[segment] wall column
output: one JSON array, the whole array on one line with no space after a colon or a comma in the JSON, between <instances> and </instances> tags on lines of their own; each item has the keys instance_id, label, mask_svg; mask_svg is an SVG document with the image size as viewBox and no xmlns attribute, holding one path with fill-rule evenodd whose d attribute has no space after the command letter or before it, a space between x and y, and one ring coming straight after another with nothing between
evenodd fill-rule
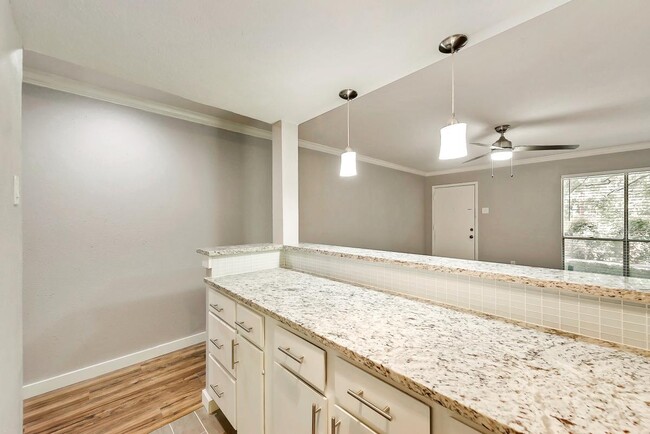
<instances>
[{"instance_id":1,"label":"wall column","mask_svg":"<svg viewBox=\"0 0 650 434\"><path fill-rule=\"evenodd\" d=\"M272 127L272 154L273 226L273 243L289 245L297 245L299 238L299 207L298 164L298 125L281 121L277 121Z\"/></svg>"}]
</instances>

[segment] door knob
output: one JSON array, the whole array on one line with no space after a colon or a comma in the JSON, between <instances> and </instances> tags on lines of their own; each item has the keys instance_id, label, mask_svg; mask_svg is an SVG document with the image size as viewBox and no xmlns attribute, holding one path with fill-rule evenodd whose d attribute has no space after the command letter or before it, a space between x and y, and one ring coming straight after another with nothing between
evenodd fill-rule
<instances>
[{"instance_id":1,"label":"door knob","mask_svg":"<svg viewBox=\"0 0 650 434\"><path fill-rule=\"evenodd\" d=\"M469 238L472 239L475 237L472 235L470 235Z\"/></svg>"},{"instance_id":2,"label":"door knob","mask_svg":"<svg viewBox=\"0 0 650 434\"><path fill-rule=\"evenodd\" d=\"M472 232L475 230L472 228L469 229L471 233Z\"/></svg>"}]
</instances>

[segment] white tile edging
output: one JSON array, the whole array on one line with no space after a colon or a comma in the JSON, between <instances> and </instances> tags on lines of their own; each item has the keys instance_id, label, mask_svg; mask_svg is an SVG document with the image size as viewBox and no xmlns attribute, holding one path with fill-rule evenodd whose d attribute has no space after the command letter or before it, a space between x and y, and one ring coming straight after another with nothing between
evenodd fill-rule
<instances>
[{"instance_id":1,"label":"white tile edging","mask_svg":"<svg viewBox=\"0 0 650 434\"><path fill-rule=\"evenodd\" d=\"M196 334L179 339L109 360L29 384L23 386L23 399L27 399L59 388L71 385L78 382L86 380L154 358L175 351L206 341L206 332L201 332Z\"/></svg>"}]
</instances>

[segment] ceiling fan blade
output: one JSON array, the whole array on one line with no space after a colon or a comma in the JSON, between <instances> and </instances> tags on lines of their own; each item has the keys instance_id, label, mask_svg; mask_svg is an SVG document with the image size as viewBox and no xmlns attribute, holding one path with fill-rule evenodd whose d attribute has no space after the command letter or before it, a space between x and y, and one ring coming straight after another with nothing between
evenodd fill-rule
<instances>
[{"instance_id":1,"label":"ceiling fan blade","mask_svg":"<svg viewBox=\"0 0 650 434\"><path fill-rule=\"evenodd\" d=\"M464 160L463 164L467 163L480 159L489 155L490 155L490 153L486 153L486 154L481 155L465 161Z\"/></svg>"},{"instance_id":2,"label":"ceiling fan blade","mask_svg":"<svg viewBox=\"0 0 650 434\"><path fill-rule=\"evenodd\" d=\"M492 145L480 143L469 143L472 145L484 147L488 147L493 148L495 147Z\"/></svg>"},{"instance_id":3,"label":"ceiling fan blade","mask_svg":"<svg viewBox=\"0 0 650 434\"><path fill-rule=\"evenodd\" d=\"M559 150L568 150L577 149L580 145L522 145L520 146L515 146L514 149L516 151L538 151Z\"/></svg>"}]
</instances>

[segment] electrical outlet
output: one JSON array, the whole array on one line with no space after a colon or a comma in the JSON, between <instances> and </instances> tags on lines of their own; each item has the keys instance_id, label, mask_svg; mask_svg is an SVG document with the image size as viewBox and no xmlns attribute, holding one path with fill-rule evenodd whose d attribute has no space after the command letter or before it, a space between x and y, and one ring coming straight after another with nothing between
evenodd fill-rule
<instances>
[{"instance_id":1,"label":"electrical outlet","mask_svg":"<svg viewBox=\"0 0 650 434\"><path fill-rule=\"evenodd\" d=\"M510 264L515 265L516 265L516 261L515 260L512 260L511 259Z\"/></svg>"},{"instance_id":2,"label":"electrical outlet","mask_svg":"<svg viewBox=\"0 0 650 434\"><path fill-rule=\"evenodd\" d=\"M482 207L482 214L489 214L489 209L488 207L484 207L483 209Z\"/></svg>"}]
</instances>

